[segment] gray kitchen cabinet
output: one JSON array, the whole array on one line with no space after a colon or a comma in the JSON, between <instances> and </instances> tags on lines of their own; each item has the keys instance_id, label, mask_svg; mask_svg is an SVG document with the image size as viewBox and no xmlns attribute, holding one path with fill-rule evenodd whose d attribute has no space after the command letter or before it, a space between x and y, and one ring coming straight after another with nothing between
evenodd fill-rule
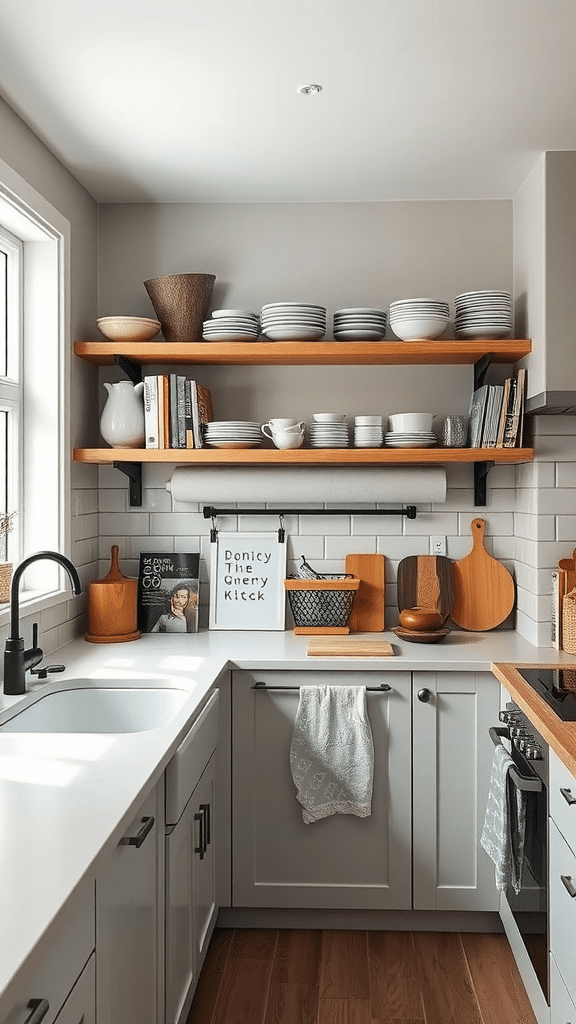
<instances>
[{"instance_id":1,"label":"gray kitchen cabinet","mask_svg":"<svg viewBox=\"0 0 576 1024\"><path fill-rule=\"evenodd\" d=\"M299 672L265 670L260 672L234 671L232 680L233 838L232 903L233 907L365 909L409 909L411 900L410 843L411 839L410 672L315 671ZM391 691L367 693L368 711L374 742L374 784L371 816L336 815L310 824L304 824L289 764L290 745L299 696L299 684L361 685L376 686L383 682L390 684ZM256 681L287 689L253 689Z\"/></svg>"},{"instance_id":2,"label":"gray kitchen cabinet","mask_svg":"<svg viewBox=\"0 0 576 1024\"><path fill-rule=\"evenodd\" d=\"M550 854L549 875L550 944L551 959L550 964L551 1024L576 1024L576 968L574 962L574 950L576 943L576 780L554 751L550 749L549 754Z\"/></svg>"},{"instance_id":3,"label":"gray kitchen cabinet","mask_svg":"<svg viewBox=\"0 0 576 1024\"><path fill-rule=\"evenodd\" d=\"M166 914L165 918L166 1024L177 1024L186 1019L217 916L216 885L216 751L218 742L219 695L217 691L211 697L166 769L166 836L165 869Z\"/></svg>"},{"instance_id":4,"label":"gray kitchen cabinet","mask_svg":"<svg viewBox=\"0 0 576 1024\"><path fill-rule=\"evenodd\" d=\"M97 967L96 971L97 1017L99 1024L160 1024L163 999L163 907L164 789L162 780L149 795L96 879L96 933Z\"/></svg>"},{"instance_id":5,"label":"gray kitchen cabinet","mask_svg":"<svg viewBox=\"0 0 576 1024\"><path fill-rule=\"evenodd\" d=\"M25 973L15 997L13 1006L1 1024L24 1024L32 1018L42 1024L95 1024L95 993L94 960L95 933L94 920L94 883L88 889L71 897L55 926L47 953L41 957L40 962L29 974Z\"/></svg>"},{"instance_id":6,"label":"gray kitchen cabinet","mask_svg":"<svg viewBox=\"0 0 576 1024\"><path fill-rule=\"evenodd\" d=\"M489 727L498 723L500 685L491 673L452 672L414 672L413 677L413 877L414 910L497 911L500 904L495 884L493 863L480 845L494 749L488 734Z\"/></svg>"}]
</instances>

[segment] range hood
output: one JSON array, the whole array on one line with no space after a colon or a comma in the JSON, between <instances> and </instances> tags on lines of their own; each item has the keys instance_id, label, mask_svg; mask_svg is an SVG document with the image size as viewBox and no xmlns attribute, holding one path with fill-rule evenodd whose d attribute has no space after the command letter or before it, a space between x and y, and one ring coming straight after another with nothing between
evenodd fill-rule
<instances>
[{"instance_id":1,"label":"range hood","mask_svg":"<svg viewBox=\"0 0 576 1024\"><path fill-rule=\"evenodd\" d=\"M527 399L525 409L526 414L547 415L576 415L576 391L544 391Z\"/></svg>"}]
</instances>

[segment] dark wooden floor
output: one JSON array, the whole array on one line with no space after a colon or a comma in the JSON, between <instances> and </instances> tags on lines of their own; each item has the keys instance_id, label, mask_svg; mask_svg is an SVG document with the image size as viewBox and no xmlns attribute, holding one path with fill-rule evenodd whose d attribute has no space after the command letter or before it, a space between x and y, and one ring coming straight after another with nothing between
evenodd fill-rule
<instances>
[{"instance_id":1,"label":"dark wooden floor","mask_svg":"<svg viewBox=\"0 0 576 1024\"><path fill-rule=\"evenodd\" d=\"M325 930L224 929L215 931L199 982L187 1024L536 1024L505 935L490 934Z\"/></svg>"}]
</instances>

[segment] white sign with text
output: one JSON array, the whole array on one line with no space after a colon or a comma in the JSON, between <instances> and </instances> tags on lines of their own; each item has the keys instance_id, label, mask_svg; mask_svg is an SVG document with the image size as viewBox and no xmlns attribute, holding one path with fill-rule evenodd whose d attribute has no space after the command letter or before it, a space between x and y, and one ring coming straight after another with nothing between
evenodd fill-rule
<instances>
[{"instance_id":1,"label":"white sign with text","mask_svg":"<svg viewBox=\"0 0 576 1024\"><path fill-rule=\"evenodd\" d=\"M286 543L278 541L278 533L252 534L227 534L218 532L216 541L211 544L210 610L209 625L210 629L226 629L285 630L285 597L284 582L286 571Z\"/></svg>"}]
</instances>

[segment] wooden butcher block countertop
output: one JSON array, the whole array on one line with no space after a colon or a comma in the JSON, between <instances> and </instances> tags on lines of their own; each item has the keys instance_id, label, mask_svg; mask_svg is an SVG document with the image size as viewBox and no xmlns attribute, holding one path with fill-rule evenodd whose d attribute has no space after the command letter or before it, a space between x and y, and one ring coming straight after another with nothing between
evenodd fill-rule
<instances>
[{"instance_id":1,"label":"wooden butcher block countertop","mask_svg":"<svg viewBox=\"0 0 576 1024\"><path fill-rule=\"evenodd\" d=\"M571 772L576 776L576 722L564 722L557 715L523 678L518 671L519 668L534 668L534 664L520 663L492 663L491 670L510 693L511 697L528 716L533 724ZM537 666L555 669L568 667L567 665L551 664L547 666ZM574 667L576 671L576 661Z\"/></svg>"}]
</instances>

